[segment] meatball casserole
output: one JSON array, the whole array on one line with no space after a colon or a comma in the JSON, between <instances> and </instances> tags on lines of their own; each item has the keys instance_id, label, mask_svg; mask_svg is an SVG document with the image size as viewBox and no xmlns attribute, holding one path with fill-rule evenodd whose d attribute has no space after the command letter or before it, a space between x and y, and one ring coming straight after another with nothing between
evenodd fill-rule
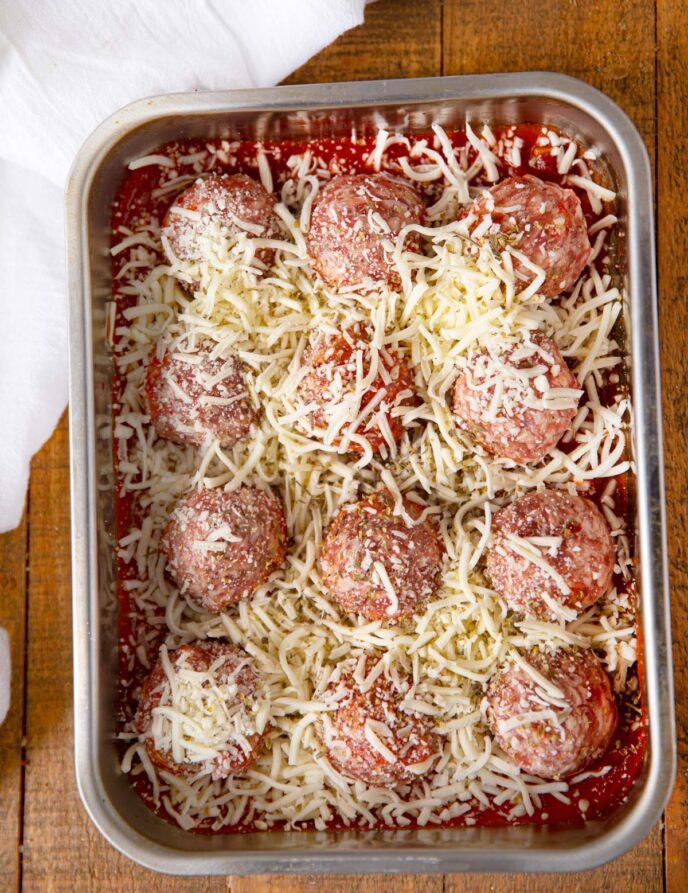
<instances>
[{"instance_id":1,"label":"meatball casserole","mask_svg":"<svg viewBox=\"0 0 688 893\"><path fill-rule=\"evenodd\" d=\"M629 404L617 323L623 300L610 249L615 233L614 197L590 148L538 124L506 128L467 124L461 132L388 133L303 143L175 142L132 162L113 215L114 292L107 331L117 369L114 382L121 656L119 715L123 770L150 807L187 830L220 831L571 821L606 815L626 796L643 755L644 735L636 667L635 593L627 519Z\"/></svg>"}]
</instances>

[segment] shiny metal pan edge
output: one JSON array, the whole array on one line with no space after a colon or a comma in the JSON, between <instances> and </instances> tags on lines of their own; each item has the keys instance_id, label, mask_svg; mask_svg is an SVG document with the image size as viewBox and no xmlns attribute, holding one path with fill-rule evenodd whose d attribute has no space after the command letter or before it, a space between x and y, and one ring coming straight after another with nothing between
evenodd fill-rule
<instances>
[{"instance_id":1,"label":"shiny metal pan edge","mask_svg":"<svg viewBox=\"0 0 688 893\"><path fill-rule=\"evenodd\" d=\"M604 94L578 80L555 73L533 72L283 87L238 91L168 95L137 101L111 116L89 137L76 158L68 182L66 202L67 260L70 301L70 409L75 749L76 775L81 798L95 825L112 845L139 864L161 872L183 875L217 875L263 873L441 873L468 871L550 872L587 870L617 857L641 840L659 819L673 784L676 760L666 546L654 230L650 166L642 140L627 116ZM112 735L117 620L108 590L113 578L114 553L107 537L108 514L112 511L112 482L107 473L108 441L98 434L97 416L107 416L111 368L104 342L104 306L110 291L108 248L111 203L127 162L168 140L199 135L279 138L348 134L352 126L373 128L382 123L417 131L435 121L457 127L467 118L505 123L533 120L549 123L599 148L620 192L626 235L627 332L634 406L633 439L636 468L636 540L644 653L644 689L649 741L645 765L626 803L609 819L576 827L434 828L406 831L338 832L277 832L206 836L184 832L150 813L120 773Z\"/></svg>"}]
</instances>

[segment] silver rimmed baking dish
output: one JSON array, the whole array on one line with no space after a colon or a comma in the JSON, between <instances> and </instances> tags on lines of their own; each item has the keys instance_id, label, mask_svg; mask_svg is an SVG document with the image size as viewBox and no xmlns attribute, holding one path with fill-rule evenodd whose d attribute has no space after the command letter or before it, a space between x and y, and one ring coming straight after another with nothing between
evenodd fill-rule
<instances>
[{"instance_id":1,"label":"silver rimmed baking dish","mask_svg":"<svg viewBox=\"0 0 688 893\"><path fill-rule=\"evenodd\" d=\"M581 871L617 857L641 839L657 821L671 789L675 767L675 751L666 553L653 217L650 168L641 139L626 115L604 95L575 79L551 73L529 73L304 86L220 93L169 95L136 102L105 121L85 143L74 164L67 189L67 216L70 319L75 735L76 773L82 800L94 823L113 845L134 860L159 871L178 874L325 872ZM114 739L117 632L116 600L112 598L115 558L109 533L113 507L113 481L110 469L111 436L109 432L111 360L105 341L105 307L111 287L109 248L111 206L128 162L167 141L201 136L280 140L326 137L387 127L408 131L427 130L432 122L460 128L466 119L504 124L534 121L549 124L598 148L619 195L619 215L625 238L621 264L629 298L626 309L627 342L634 404L633 444L636 466L636 544L644 650L643 684L650 742L643 769L626 803L609 819L574 827L461 828L359 832L278 832L207 836L184 831L151 814L120 772Z\"/></svg>"}]
</instances>

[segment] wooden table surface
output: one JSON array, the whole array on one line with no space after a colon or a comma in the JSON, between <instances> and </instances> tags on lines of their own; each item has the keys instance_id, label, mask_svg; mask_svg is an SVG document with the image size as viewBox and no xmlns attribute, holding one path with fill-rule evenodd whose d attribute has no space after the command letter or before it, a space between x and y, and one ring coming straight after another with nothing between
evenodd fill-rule
<instances>
[{"instance_id":1,"label":"wooden table surface","mask_svg":"<svg viewBox=\"0 0 688 893\"><path fill-rule=\"evenodd\" d=\"M0 537L0 624L9 630L13 651L12 712L0 730L0 891L119 891L231 893L318 891L322 893L457 893L476 890L494 893L596 891L607 893L684 893L688 888L688 657L684 642L688 632L688 601L684 599L688 577L688 483L686 454L682 447L688 416L682 400L688 364L688 263L684 260L688 238L688 5L682 0L380 0L368 8L365 25L345 35L289 78L292 83L527 70L554 70L574 75L604 90L630 115L645 140L653 165L658 227L659 282L670 554L680 774L664 819L639 846L618 861L592 872L558 877L481 875L366 877L273 877L194 879L165 878L140 868L113 850L93 827L80 804L73 776L69 511L69 458L66 414L52 438L34 459L24 521L16 531Z\"/></svg>"}]
</instances>

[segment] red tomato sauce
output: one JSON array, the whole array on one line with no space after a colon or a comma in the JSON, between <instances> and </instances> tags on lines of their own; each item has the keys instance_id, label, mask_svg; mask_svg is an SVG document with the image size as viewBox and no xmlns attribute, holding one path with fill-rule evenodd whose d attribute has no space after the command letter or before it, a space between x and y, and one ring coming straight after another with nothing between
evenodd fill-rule
<instances>
[{"instance_id":1,"label":"red tomato sauce","mask_svg":"<svg viewBox=\"0 0 688 893\"><path fill-rule=\"evenodd\" d=\"M366 162L375 145L375 136L364 138L328 139L306 142L252 142L230 143L220 140L198 140L168 143L154 151L173 160L179 172L191 171L188 183L180 185L178 191L156 194L169 172L154 165L126 172L115 201L112 216L112 246L123 240L122 226L133 230L153 222L160 223L177 194L199 175L190 168L184 168L179 159L214 147L223 150L212 169L214 173L246 173L259 180L257 156L261 149L269 161L276 191L288 177L287 158L311 149L332 173L371 171ZM630 673L626 693L617 697L620 719L616 735L606 753L584 773L589 776L569 787L566 804L550 794L540 795L542 805L532 816L508 817L513 804L484 809L475 803L475 810L442 824L440 827L473 826L493 827L511 824L576 824L609 816L625 801L642 767L646 748L647 730L639 677L634 672L642 672L642 635L638 629L638 666ZM135 564L118 559L119 635L120 645L117 716L122 723L129 721L137 710L133 694L149 671L136 659L131 670L130 644L137 625L148 623L138 612L123 582L137 577ZM504 176L521 176L529 173L545 180L562 183L551 148L537 145L544 129L538 124L523 124L508 128L492 128L497 139L506 134L522 139L521 162L516 168L502 159ZM116 538L120 539L141 522L141 511L133 493L123 493L119 484L115 496ZM117 278L129 254L125 251L113 257L113 301L115 305L114 327L126 324L122 312L136 300L121 291L122 280ZM174 823L163 807L154 805L151 784L144 773L130 777L132 786L154 812ZM620 475L614 495L615 510L633 529L628 496L628 475ZM257 830L250 823L213 832L208 825L195 828L196 833L247 833ZM116 372L113 377L113 417L117 415L124 380ZM593 213L586 190L577 190L588 225L601 216ZM624 384L608 384L599 391L603 403L610 405ZM590 498L599 503L609 477L591 482ZM387 163L409 152L404 145L391 145L386 152ZM614 583L619 591L629 590L637 599L635 585L615 574ZM466 146L467 138L464 132L449 132L449 137L454 147ZM356 822L347 825L337 818L327 825L330 830L356 829ZM415 184L431 199L434 190L425 184ZM152 641L155 651L164 638L164 630ZM599 181L608 186L602 171ZM270 830L280 830L280 823L275 823ZM114 455L116 479L120 480ZM389 830L390 826L380 823L380 827ZM432 145L432 134L425 134ZM121 743L122 754L128 745Z\"/></svg>"}]
</instances>

